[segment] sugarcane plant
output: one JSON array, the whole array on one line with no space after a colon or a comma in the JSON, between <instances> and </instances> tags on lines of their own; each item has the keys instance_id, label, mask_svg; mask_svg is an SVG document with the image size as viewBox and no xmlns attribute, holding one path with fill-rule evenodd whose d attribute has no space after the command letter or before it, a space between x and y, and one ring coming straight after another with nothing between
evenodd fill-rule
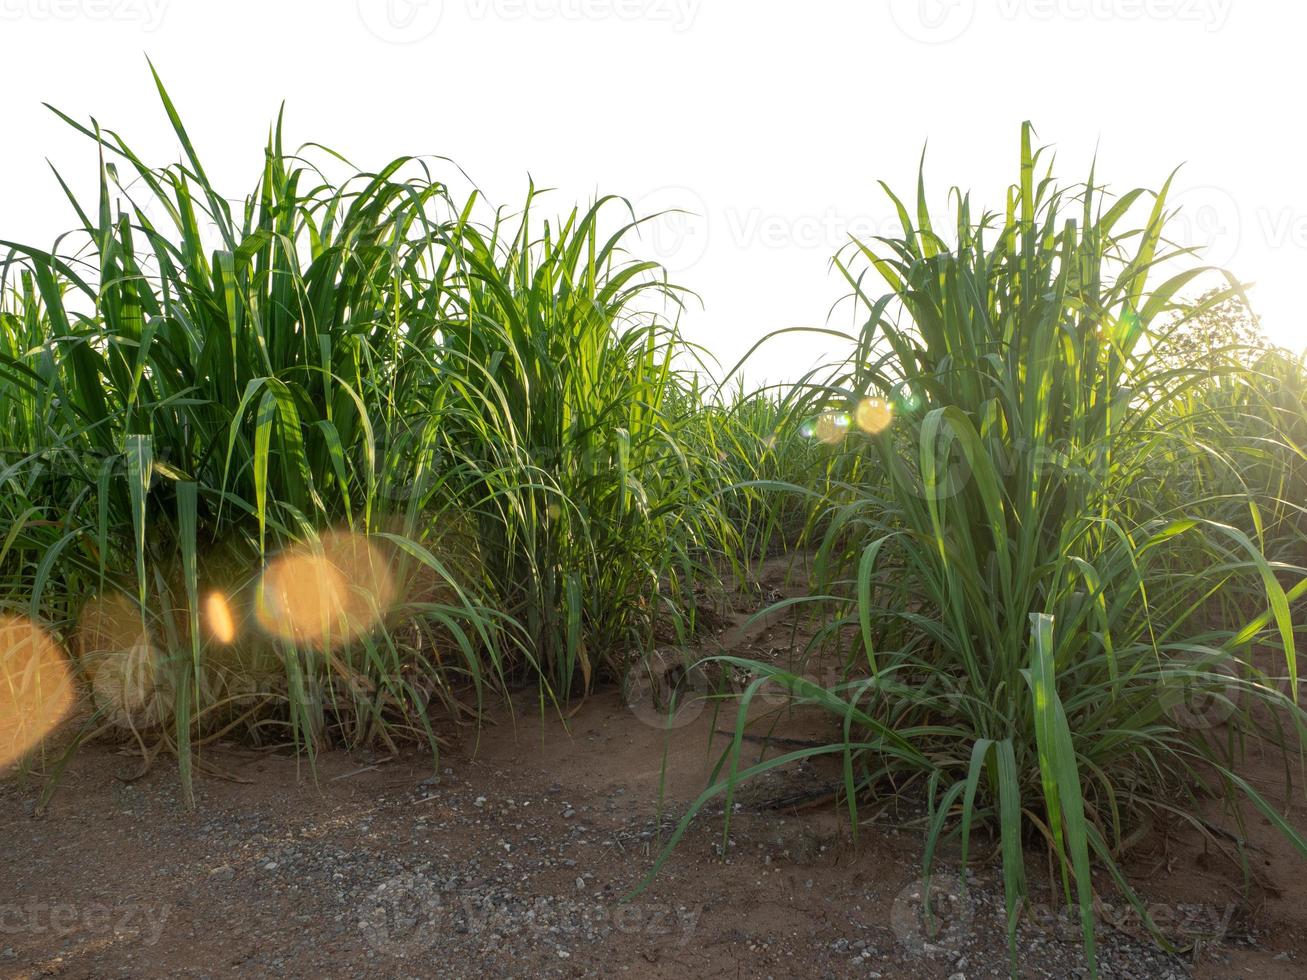
<instances>
[{"instance_id":1,"label":"sugarcane plant","mask_svg":"<svg viewBox=\"0 0 1307 980\"><path fill-rule=\"evenodd\" d=\"M1197 809L1201 795L1248 800L1307 856L1307 842L1232 765L1237 731L1293 748L1307 732L1296 700L1298 667L1291 603L1307 589L1302 567L1265 557L1260 514L1280 499L1267 485L1209 491L1199 475L1238 470L1244 455L1280 438L1273 426L1214 445L1199 438L1185 399L1209 386L1214 370L1160 359L1165 337L1205 308L1182 299L1187 287L1210 272L1165 239L1168 188L1110 196L1094 179L1068 189L1057 184L1027 124L1022 131L1019 179L999 212L976 212L969 195L953 193L951 225L933 225L922 177L914 210L886 188L902 222L901 235L852 244L835 260L865 317L854 356L823 384L810 386L807 414L826 421L822 440L865 463L827 503L828 525L819 554L817 600L835 607L827 637L855 636L840 683L824 686L768 664L732 661L755 678L741 693L733 742L720 759L715 779L683 819L672 845L707 800L723 796L727 826L740 782L807 756L834 755L842 760L843 801L856 831L860 803L917 789L924 803L924 871L929 879L946 839L969 861L981 828L999 843L1014 969L1017 926L1030 891L1026 863L1034 845L1048 849L1064 900L1079 913L1088 963L1095 969L1094 872L1101 867L1151 927L1149 916L1122 868L1125 852L1150 821L1180 820L1216 841ZM759 691L772 684L834 715L840 735L829 742L744 765L741 751ZM1208 298L1214 304L1239 291L1234 281Z\"/></svg>"}]
</instances>

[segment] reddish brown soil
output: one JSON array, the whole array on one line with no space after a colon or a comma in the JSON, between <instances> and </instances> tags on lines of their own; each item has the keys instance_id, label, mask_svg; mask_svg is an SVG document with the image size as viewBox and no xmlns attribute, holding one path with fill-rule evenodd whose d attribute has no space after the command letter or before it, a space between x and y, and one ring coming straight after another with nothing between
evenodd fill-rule
<instances>
[{"instance_id":1,"label":"reddish brown soil","mask_svg":"<svg viewBox=\"0 0 1307 980\"><path fill-rule=\"evenodd\" d=\"M670 733L635 716L616 690L593 695L563 723L523 695L478 736L470 730L441 756L435 777L429 758L323 754L313 767L289 755L218 746L205 759L232 778L201 777L194 811L181 805L175 768L164 762L129 784L139 761L107 746L87 746L74 758L43 816L33 816L38 783L0 785L0 977L324 976L949 977L1007 976L1000 887L992 870L974 876L969 909L954 912L938 948L922 947L911 885L920 877L921 837L868 815L855 846L834 802L777 810L763 804L825 784L832 773L818 762L764 776L737 804L723 861L720 800L696 820L650 888L631 898L676 822L703 787L725 739L713 731L728 724L707 710ZM1210 935L1195 956L1167 958L1134 935L1128 922L1104 925L1102 958L1104 976L1299 977L1307 959L1307 866L1260 817L1249 817L1259 885L1245 892L1237 872L1189 839L1149 842L1138 885L1162 913ZM1022 926L1020 974L1033 977L1078 975L1084 967L1074 929ZM789 631L779 623L732 638L755 657L789 644ZM1283 796L1270 761L1253 757L1246 772L1275 799ZM780 734L800 738L819 733L824 721L787 718ZM1300 791L1290 822L1307 830Z\"/></svg>"}]
</instances>

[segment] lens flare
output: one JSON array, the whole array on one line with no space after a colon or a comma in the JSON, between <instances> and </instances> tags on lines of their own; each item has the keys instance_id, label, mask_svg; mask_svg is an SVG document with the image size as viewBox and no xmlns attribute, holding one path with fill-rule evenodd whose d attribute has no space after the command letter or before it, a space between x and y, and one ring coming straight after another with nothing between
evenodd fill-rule
<instances>
[{"instance_id":1,"label":"lens flare","mask_svg":"<svg viewBox=\"0 0 1307 980\"><path fill-rule=\"evenodd\" d=\"M8 767L45 739L71 711L75 701L74 687L68 662L52 639L32 622L21 617L0 614L0 769Z\"/></svg>"},{"instance_id":2,"label":"lens flare","mask_svg":"<svg viewBox=\"0 0 1307 980\"><path fill-rule=\"evenodd\" d=\"M917 411L921 406L922 402L920 396L910 388L905 387L900 392L898 398L898 405L904 411L911 413Z\"/></svg>"},{"instance_id":3,"label":"lens flare","mask_svg":"<svg viewBox=\"0 0 1307 980\"><path fill-rule=\"evenodd\" d=\"M211 637L220 644L229 645L234 642L237 633L235 618L227 597L221 593L216 591L208 594L204 601L204 623Z\"/></svg>"},{"instance_id":4,"label":"lens flare","mask_svg":"<svg viewBox=\"0 0 1307 980\"><path fill-rule=\"evenodd\" d=\"M365 537L351 533L327 532L316 542L289 547L265 569L256 595L255 614L260 626L272 636L302 646L327 649L358 637L375 628L396 598L393 578L382 553Z\"/></svg>"},{"instance_id":5,"label":"lens flare","mask_svg":"<svg viewBox=\"0 0 1307 980\"><path fill-rule=\"evenodd\" d=\"M816 421L814 429L815 435L820 441L829 445L836 445L843 441L850 429L851 419L846 413L838 412L824 412Z\"/></svg>"},{"instance_id":6,"label":"lens flare","mask_svg":"<svg viewBox=\"0 0 1307 980\"><path fill-rule=\"evenodd\" d=\"M883 399L878 397L869 397L862 400L857 407L856 414L856 421L859 428L866 433L874 435L882 433L889 428L893 420L893 413L891 405Z\"/></svg>"}]
</instances>

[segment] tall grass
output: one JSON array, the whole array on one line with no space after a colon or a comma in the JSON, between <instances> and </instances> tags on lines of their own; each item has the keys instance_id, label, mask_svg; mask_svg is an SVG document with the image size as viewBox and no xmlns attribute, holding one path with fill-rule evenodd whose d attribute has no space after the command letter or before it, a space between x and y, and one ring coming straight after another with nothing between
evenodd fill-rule
<instances>
[{"instance_id":1,"label":"tall grass","mask_svg":"<svg viewBox=\"0 0 1307 980\"><path fill-rule=\"evenodd\" d=\"M710 402L701 409L710 423L702 427L713 440L709 451L719 458L723 467L719 479L729 521L740 537L739 554L758 561L801 549L810 535L811 499L818 494L831 460L803 431L803 420L798 417L793 402L797 388L775 386L751 391L738 382L732 387L719 388Z\"/></svg>"},{"instance_id":2,"label":"tall grass","mask_svg":"<svg viewBox=\"0 0 1307 980\"><path fill-rule=\"evenodd\" d=\"M1275 503L1264 487L1208 492L1198 475L1237 471L1242 454L1279 438L1267 427L1254 438L1227 425L1222 442L1203 442L1184 399L1211 386L1212 372L1160 362L1161 335L1201 312L1177 298L1204 270L1196 268L1153 282L1186 253L1166 244L1167 189L1109 197L1094 181L1062 189L1025 127L1019 178L1000 213L974 212L970 197L956 192L948 228L933 226L922 179L914 209L890 193L902 221L902 235L854 245L836 260L865 316L855 358L808 399L807 412L839 412L840 453L863 461L829 501L819 569L823 594L844 596L833 627L853 642L846 681L829 690L769 665L736 662L759 675L741 696L735 739L711 785L680 826L714 795L730 801L740 781L799 758L828 752L843 759L844 797L855 829L861 800L916 789L926 804L924 867L928 876L946 838L969 860L973 833L982 827L999 841L1014 963L1016 927L1029 889L1025 860L1036 843L1050 854L1065 901L1079 907L1088 961L1094 965L1093 868L1102 867L1149 922L1121 864L1137 830L1151 822L1184 821L1211 837L1196 800L1207 793L1248 800L1307 855L1307 843L1233 767L1234 731L1302 739L1304 715L1296 705L1297 655L1289 602L1307 588L1302 568L1267 561L1258 538L1260 509ZM824 707L840 721L844 739L742 767L740 751L754 696L768 683L788 688L797 701ZM1252 660L1252 643L1273 645L1280 666ZM1267 731L1264 708L1279 720Z\"/></svg>"},{"instance_id":3,"label":"tall grass","mask_svg":"<svg viewBox=\"0 0 1307 980\"><path fill-rule=\"evenodd\" d=\"M660 618L682 638L693 629L699 584L716 580L716 562L731 545L733 531L714 496L721 462L705 452L692 352L660 310L679 311L679 291L665 281L657 264L630 259L622 250L635 216L607 236L599 231L608 211L623 214L622 202L606 198L536 232L532 219L535 194L515 219L499 214L489 228L461 225L455 246L461 262L455 312L442 323L440 356L447 375L437 441L451 466L432 486L443 495L451 482L458 486L454 499L476 516L483 557L507 611L524 626L544 674L561 691L589 687L599 667L651 647Z\"/></svg>"},{"instance_id":4,"label":"tall grass","mask_svg":"<svg viewBox=\"0 0 1307 980\"><path fill-rule=\"evenodd\" d=\"M0 419L4 419L2 601L56 626L82 654L82 679L117 703L95 703L85 735L122 720L148 752L162 743L178 751L188 781L192 743L234 731L303 745L385 743L416 734L436 745L427 707L439 700L457 715L515 679L535 677L549 699L565 697L649 647L659 622L693 630L697 595L713 588L716 561L733 537L705 483L719 463L686 449L697 391L674 320L676 293L656 266L624 255L634 217L601 239L601 215L630 210L604 200L557 223L536 220L534 192L518 216L486 212L477 193L458 203L424 159L403 157L369 173L320 148L287 152L278 118L255 190L234 204L214 186L162 82L158 95L183 153L179 164L151 167L118 134L59 115L98 147L98 194L82 202L57 173L80 227L45 250L10 242L0 285ZM97 661L133 663L130 681L96 684ZM120 710L125 698L137 709L166 687L166 711Z\"/></svg>"}]
</instances>

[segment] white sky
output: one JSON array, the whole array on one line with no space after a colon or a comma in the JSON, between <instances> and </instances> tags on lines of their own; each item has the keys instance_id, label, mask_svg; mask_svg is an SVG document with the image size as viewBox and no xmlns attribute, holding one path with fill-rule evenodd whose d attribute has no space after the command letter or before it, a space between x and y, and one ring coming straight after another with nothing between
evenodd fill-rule
<instances>
[{"instance_id":1,"label":"white sky","mask_svg":"<svg viewBox=\"0 0 1307 980\"><path fill-rule=\"evenodd\" d=\"M697 216L665 218L651 230L646 246L704 300L684 321L688 335L729 365L764 332L822 323L845 289L827 261L850 233L876 233L891 218L877 178L910 195L921 148L928 139L927 183L942 208L947 187L960 184L991 205L1015 178L1020 122L1032 118L1042 142L1057 145L1059 172L1068 183L1084 177L1097 146L1100 176L1114 189L1159 185L1174 165L1185 164L1175 184L1192 217L1174 230L1255 285L1251 297L1273 339L1300 350L1307 345L1307 319L1298 295L1307 273L1307 194L1301 102L1307 5L1274 0L356 0L0 0L0 61L6 74L4 151L0 156L0 237L45 246L74 219L45 161L50 159L81 189L95 177L94 149L41 106L42 100L119 131L149 162L168 164L178 154L144 62L145 53L157 64L213 178L231 197L244 196L257 177L268 124L285 98L288 142L322 141L369 169L403 153L447 154L459 163L498 204L517 205L531 174L559 212L598 193L626 194L644 211L683 206ZM777 346L758 357L751 378L793 378L830 349L812 336Z\"/></svg>"}]
</instances>

